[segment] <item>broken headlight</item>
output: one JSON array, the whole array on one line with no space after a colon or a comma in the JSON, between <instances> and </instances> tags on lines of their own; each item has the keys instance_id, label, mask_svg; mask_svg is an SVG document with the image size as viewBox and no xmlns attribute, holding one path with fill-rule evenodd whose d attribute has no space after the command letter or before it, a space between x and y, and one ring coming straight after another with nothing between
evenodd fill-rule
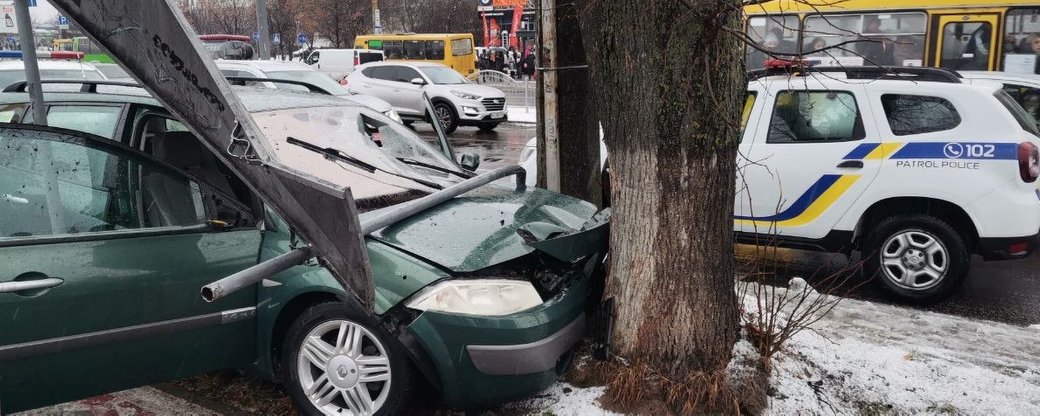
<instances>
[{"instance_id":1,"label":"broken headlight","mask_svg":"<svg viewBox=\"0 0 1040 416\"><path fill-rule=\"evenodd\" d=\"M479 280L456 280L446 281L429 286L418 293L406 306L416 310L487 316L501 316L523 311L542 304L542 299L532 284L526 281L495 279L481 279Z\"/></svg>"}]
</instances>

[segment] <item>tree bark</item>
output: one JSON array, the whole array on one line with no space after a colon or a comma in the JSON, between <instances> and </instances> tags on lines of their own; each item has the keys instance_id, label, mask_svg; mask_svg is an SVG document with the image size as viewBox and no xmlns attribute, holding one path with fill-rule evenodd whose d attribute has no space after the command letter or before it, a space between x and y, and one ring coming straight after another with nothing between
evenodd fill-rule
<instances>
[{"instance_id":1,"label":"tree bark","mask_svg":"<svg viewBox=\"0 0 1040 416\"><path fill-rule=\"evenodd\" d=\"M602 206L603 199L600 158L599 133L596 101L593 96L588 70L582 67L586 64L585 49L578 20L578 8L575 3L561 0L557 3L556 20L556 35L557 57L555 64L558 81L558 109L560 178L561 193L579 198Z\"/></svg>"},{"instance_id":2,"label":"tree bark","mask_svg":"<svg viewBox=\"0 0 1040 416\"><path fill-rule=\"evenodd\" d=\"M732 211L740 105L746 85L741 43L724 28L739 30L741 16L739 0L682 0L635 2L627 0L584 0L579 3L582 31L609 152L613 207L610 270L605 297L616 300L613 353L648 364L678 379L694 371L722 371L729 361L732 347L738 336L738 312L734 287Z\"/></svg>"}]
</instances>

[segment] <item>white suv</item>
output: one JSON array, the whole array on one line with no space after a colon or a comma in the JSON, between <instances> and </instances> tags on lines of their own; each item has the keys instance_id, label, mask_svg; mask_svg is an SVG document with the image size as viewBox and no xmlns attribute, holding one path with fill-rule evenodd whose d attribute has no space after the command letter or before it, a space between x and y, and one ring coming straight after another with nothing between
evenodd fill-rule
<instances>
[{"instance_id":1,"label":"white suv","mask_svg":"<svg viewBox=\"0 0 1040 416\"><path fill-rule=\"evenodd\" d=\"M427 121L428 117L422 96L424 92L429 96L434 105L435 116L440 122L446 133L451 133L459 126L475 126L484 131L491 131L501 123L507 121L505 96L503 92L494 88L471 83L451 68L438 63L395 62L366 63L346 77L347 87L351 92L374 96L385 100L393 105L406 124L415 121Z\"/></svg>"},{"instance_id":2,"label":"white suv","mask_svg":"<svg viewBox=\"0 0 1040 416\"><path fill-rule=\"evenodd\" d=\"M968 274L971 254L980 254L987 260L1023 258L1035 250L1040 229L1040 195L1036 182L1040 173L1039 132L1031 117L996 83L960 78L956 73L932 68L897 68L817 69L795 75L768 75L749 82L736 185L734 229L739 242L752 244L768 242L787 247L843 253L862 252L867 272L898 298L914 302L938 301L955 291ZM521 165L536 167L531 149L526 149Z\"/></svg>"}]
</instances>

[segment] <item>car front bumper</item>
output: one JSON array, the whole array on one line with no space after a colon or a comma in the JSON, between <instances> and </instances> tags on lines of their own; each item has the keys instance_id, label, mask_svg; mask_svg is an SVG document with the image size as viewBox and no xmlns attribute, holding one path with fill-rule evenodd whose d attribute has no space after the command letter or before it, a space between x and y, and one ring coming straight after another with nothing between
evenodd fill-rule
<instances>
[{"instance_id":1,"label":"car front bumper","mask_svg":"<svg viewBox=\"0 0 1040 416\"><path fill-rule=\"evenodd\" d=\"M456 111L460 125L469 126L475 126L485 124L496 124L508 121L508 112L504 105L501 110L493 111L488 110L482 102L466 100L456 104Z\"/></svg>"},{"instance_id":2,"label":"car front bumper","mask_svg":"<svg viewBox=\"0 0 1040 416\"><path fill-rule=\"evenodd\" d=\"M424 312L409 325L407 330L424 350L436 372L444 400L450 406L464 408L488 406L524 397L543 390L556 382L565 367L567 355L585 334L585 307L592 291L591 278L581 277L572 285L534 309L501 317L468 316L431 312Z\"/></svg>"}]
</instances>

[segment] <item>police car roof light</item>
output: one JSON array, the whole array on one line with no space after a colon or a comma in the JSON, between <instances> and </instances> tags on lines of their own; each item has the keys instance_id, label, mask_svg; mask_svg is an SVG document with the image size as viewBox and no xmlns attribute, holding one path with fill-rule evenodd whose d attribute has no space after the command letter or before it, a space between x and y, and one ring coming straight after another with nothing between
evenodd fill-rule
<instances>
[{"instance_id":1,"label":"police car roof light","mask_svg":"<svg viewBox=\"0 0 1040 416\"><path fill-rule=\"evenodd\" d=\"M40 59L82 59L84 56L84 52L66 51L37 51L37 57ZM20 59L24 56L21 50L2 50L0 53L0 58L11 58Z\"/></svg>"}]
</instances>

